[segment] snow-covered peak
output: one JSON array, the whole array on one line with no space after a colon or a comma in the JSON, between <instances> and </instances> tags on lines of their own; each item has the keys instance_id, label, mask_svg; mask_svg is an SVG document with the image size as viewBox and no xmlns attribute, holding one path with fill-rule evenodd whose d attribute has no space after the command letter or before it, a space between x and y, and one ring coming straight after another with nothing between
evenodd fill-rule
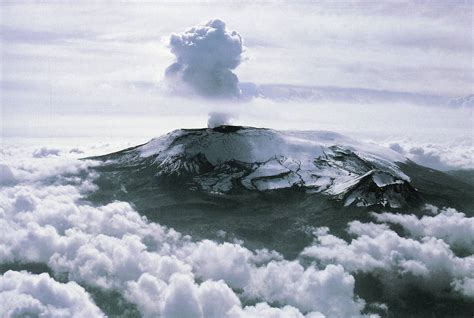
<instances>
[{"instance_id":1,"label":"snow-covered peak","mask_svg":"<svg viewBox=\"0 0 474 318\"><path fill-rule=\"evenodd\" d=\"M410 178L401 171L399 164L407 159L395 151L372 144L359 142L339 134L325 131L280 131L268 129L234 126L220 126L215 128L177 130L137 147L114 154L106 159L122 166L140 167L139 169L151 169L157 178L170 178L174 182L183 182L183 185L209 193L218 194L230 194L248 190L261 192L292 188L301 189L309 193L320 193L343 200L347 204L355 204L365 206L376 204L395 206L403 206L403 197L400 193L410 193L415 191L409 184Z\"/></svg>"},{"instance_id":2,"label":"snow-covered peak","mask_svg":"<svg viewBox=\"0 0 474 318\"><path fill-rule=\"evenodd\" d=\"M339 146L348 149L369 159L376 159L394 162L404 162L406 158L393 150L372 144L362 143L337 133L325 131L282 131L249 127L227 126L222 126L215 128L180 130L176 130L164 136L154 139L139 148L142 157L157 155L159 159L181 153L191 156L203 154L210 163L214 165L233 160L249 163L265 162L273 158L282 156L301 161L311 161L325 155L331 146Z\"/></svg>"}]
</instances>

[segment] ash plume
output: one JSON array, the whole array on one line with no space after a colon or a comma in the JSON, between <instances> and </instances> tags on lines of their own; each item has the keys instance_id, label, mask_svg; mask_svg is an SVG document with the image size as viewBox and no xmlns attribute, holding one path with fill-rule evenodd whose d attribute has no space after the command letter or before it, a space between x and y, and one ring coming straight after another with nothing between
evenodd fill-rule
<instances>
[{"instance_id":1,"label":"ash plume","mask_svg":"<svg viewBox=\"0 0 474 318\"><path fill-rule=\"evenodd\" d=\"M209 21L203 25L199 25L191 28L181 33L171 35L170 40L170 44L171 51L176 57L176 62L171 65L166 69L165 74L166 78L178 89L182 88L184 92L190 88L194 92L200 95L210 97L236 97L240 96L239 82L237 77L232 71L241 63L242 45L242 39L239 33L235 31L228 31L224 22L218 19L214 19Z\"/></svg>"}]
</instances>

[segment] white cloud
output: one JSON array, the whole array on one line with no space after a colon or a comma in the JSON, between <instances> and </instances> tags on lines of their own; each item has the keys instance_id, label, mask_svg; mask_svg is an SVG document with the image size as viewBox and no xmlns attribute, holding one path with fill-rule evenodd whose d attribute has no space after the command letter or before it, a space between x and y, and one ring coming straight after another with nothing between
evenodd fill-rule
<instances>
[{"instance_id":1,"label":"white cloud","mask_svg":"<svg viewBox=\"0 0 474 318\"><path fill-rule=\"evenodd\" d=\"M251 251L236 243L218 243L206 240L193 242L191 238L146 220L137 213L129 203L113 202L103 206L92 206L80 201L87 192L95 189L93 184L94 174L87 169L96 164L90 161L77 161L65 150L61 155L35 159L12 160L18 154L33 154L27 150L5 156L9 168L14 172L18 182L0 190L0 258L5 262L18 261L46 263L55 273L66 273L68 278L82 284L121 291L125 299L135 304L143 315L150 317L167 312L174 315L185 309L206 316L211 315L236 317L255 316L326 316L333 317L360 316L365 303L354 294L354 277L348 272L370 272L381 278L388 285L396 288L412 282L435 294L445 288L466 297L472 296L472 271L474 261L472 257L457 257L448 245L467 248L473 245L469 232L473 220L452 209L433 209L434 216L418 217L385 213L373 216L383 224L350 222L349 231L356 238L349 243L328 233L328 229L319 228L315 245L307 248L303 254L317 259L327 267L304 266L298 261L286 261L276 252L267 250ZM402 225L413 238L405 238L390 230L388 222ZM190 296L187 308L177 308L173 305L182 297ZM242 307L239 297L259 304L254 306ZM217 295L222 295L218 302L209 301ZM267 304L277 303L283 306L278 309ZM401 277L398 284L393 285L394 277ZM70 176L78 173L87 176L82 178Z\"/></svg>"},{"instance_id":2,"label":"white cloud","mask_svg":"<svg viewBox=\"0 0 474 318\"><path fill-rule=\"evenodd\" d=\"M304 267L297 261L287 262L276 252L264 250L251 251L235 243L218 243L206 240L194 242L188 237L149 221L137 213L130 204L123 202L113 202L103 206L92 206L81 200L87 192L94 189L93 180L95 176L88 168L96 163L89 161L60 160L55 156L31 160L27 165L21 161L9 160L9 166L20 175L19 183L0 190L0 258L4 262L37 262L47 264L55 274L64 274L69 280L103 289L120 291L125 299L137 305L142 314L149 317L158 315L171 316L223 317L227 315L234 317L257 314L273 316L296 315L327 315L332 317L361 316L360 312L364 307L364 302L354 296L354 278L339 266L328 266L322 270L312 266ZM252 299L258 305L250 307L241 307L239 296ZM269 308L268 302L279 302L285 308ZM79 178L69 174L80 172L85 177ZM231 288L241 290L242 295L234 292ZM66 151L61 156L70 156Z\"/></svg>"},{"instance_id":3,"label":"white cloud","mask_svg":"<svg viewBox=\"0 0 474 318\"><path fill-rule=\"evenodd\" d=\"M310 318L324 318L325 316L320 313L311 313L305 316L297 309L293 307L289 306L285 306L281 309L274 308L265 303L260 303L253 306L249 306L242 308L234 307L229 313L229 318L301 318L305 317Z\"/></svg>"},{"instance_id":4,"label":"white cloud","mask_svg":"<svg viewBox=\"0 0 474 318\"><path fill-rule=\"evenodd\" d=\"M472 146L473 140L470 134L453 136L447 140L441 136L433 135L428 142L422 138L418 138L413 133L411 137L386 141L381 141L392 149L404 155L411 160L421 165L443 171L458 169L474 169L474 149ZM472 121L472 113L466 113L465 117ZM437 125L441 131L445 127Z\"/></svg>"},{"instance_id":5,"label":"white cloud","mask_svg":"<svg viewBox=\"0 0 474 318\"><path fill-rule=\"evenodd\" d=\"M61 283L57 282L46 273L35 275L24 272L8 271L0 277L0 315L3 317L59 317L106 317L94 303L86 291L75 282Z\"/></svg>"},{"instance_id":6,"label":"white cloud","mask_svg":"<svg viewBox=\"0 0 474 318\"><path fill-rule=\"evenodd\" d=\"M203 313L203 317L224 317L231 309L235 307L240 308L241 304L240 300L228 286L227 284L222 281L216 281L218 282L208 280L199 286L198 293L198 297L202 305Z\"/></svg>"},{"instance_id":7,"label":"white cloud","mask_svg":"<svg viewBox=\"0 0 474 318\"><path fill-rule=\"evenodd\" d=\"M196 317L202 317L203 313L197 295L198 291L192 279L187 276L175 275L172 279L170 287L165 294L163 314L164 317L175 317L179 318Z\"/></svg>"},{"instance_id":8,"label":"white cloud","mask_svg":"<svg viewBox=\"0 0 474 318\"><path fill-rule=\"evenodd\" d=\"M425 151L425 149L421 147L413 147L408 150L408 153L412 159L412 160L425 166L431 167L442 170L448 170L449 166L443 163L438 153L431 151Z\"/></svg>"},{"instance_id":9,"label":"white cloud","mask_svg":"<svg viewBox=\"0 0 474 318\"><path fill-rule=\"evenodd\" d=\"M415 284L429 293L441 294L453 287L458 292L469 294L469 283L474 272L474 255L458 258L443 239L454 245L460 245L466 248L472 238L472 219L467 218L462 214L449 209L434 217L423 217L419 219L413 216L404 216L387 213L379 215L373 214L378 221L385 221L402 225L413 237L402 237L392 230L386 224L364 223L357 221L349 222L348 232L356 237L349 242L328 233L328 228L320 228L315 233L316 237L314 245L306 248L302 253L323 263L335 263L343 265L350 272L374 273L385 284L394 291L408 284ZM440 226L440 222L445 222L447 232ZM450 232L459 231L461 236ZM452 221L447 219L449 215L453 217ZM467 238L462 237L463 233Z\"/></svg>"},{"instance_id":10,"label":"white cloud","mask_svg":"<svg viewBox=\"0 0 474 318\"><path fill-rule=\"evenodd\" d=\"M180 317L184 318L191 317L204 317L215 318L226 317L228 312L234 307L240 308L241 304L239 299L229 287L223 281L205 281L200 285L196 285L193 279L188 276L182 275L174 275L171 281L168 289L165 295L163 314L164 317Z\"/></svg>"},{"instance_id":11,"label":"white cloud","mask_svg":"<svg viewBox=\"0 0 474 318\"><path fill-rule=\"evenodd\" d=\"M474 278L470 277L466 277L458 280L455 280L451 285L454 289L456 291L465 296L469 298L474 298Z\"/></svg>"},{"instance_id":12,"label":"white cloud","mask_svg":"<svg viewBox=\"0 0 474 318\"><path fill-rule=\"evenodd\" d=\"M58 156L60 152L60 150L58 149L42 147L42 148L35 150L32 157L39 158L50 156Z\"/></svg>"},{"instance_id":13,"label":"white cloud","mask_svg":"<svg viewBox=\"0 0 474 318\"><path fill-rule=\"evenodd\" d=\"M204 240L195 245L188 245L186 253L188 262L193 265L196 271L201 277L218 280L223 279L231 286L237 288L242 288L246 286L251 278L252 267L249 260L252 254L249 250L236 244L227 243L219 244L208 240Z\"/></svg>"},{"instance_id":14,"label":"white cloud","mask_svg":"<svg viewBox=\"0 0 474 318\"><path fill-rule=\"evenodd\" d=\"M256 269L253 278L244 292L249 297L263 298L268 301L291 305L305 312L318 311L330 317L355 317L360 316L360 311L364 306L364 302L360 300L354 300L353 290L355 281L353 277L344 271L343 266L333 265L329 265L323 270L319 270L313 267L305 268L297 262L271 262L267 265Z\"/></svg>"},{"instance_id":15,"label":"white cloud","mask_svg":"<svg viewBox=\"0 0 474 318\"><path fill-rule=\"evenodd\" d=\"M418 238L427 237L434 237L442 239L452 247L474 253L474 218L468 217L463 213L451 208L446 208L440 209L436 208L437 215L433 216L423 216L419 218L414 215L402 214L384 213L378 214L373 212L372 216L379 222L391 223L400 225L408 232L410 236Z\"/></svg>"},{"instance_id":16,"label":"white cloud","mask_svg":"<svg viewBox=\"0 0 474 318\"><path fill-rule=\"evenodd\" d=\"M93 182L95 175L88 169L97 163L89 161L78 161L67 151L61 151L61 155L42 158L31 158L32 151L17 151L13 148L5 157L9 169L15 173L16 183L0 190L0 258L5 262L18 261L46 263L55 273L65 273L69 279L82 284L121 291L126 300L136 304L142 314L150 317L165 313L165 304L168 312L184 308L173 308L174 299L182 297L180 286L193 286L189 310L204 314L225 312L231 317L259 316L277 316L325 315L331 317L359 316L365 302L354 295L354 278L349 272L366 272L375 273L390 285L393 277L401 277L400 284L416 281L421 287L436 293L444 287L469 298L472 293L472 283L469 274L473 265L472 257L462 258L456 256L446 243L468 247L470 236L460 235L467 232L472 221L461 213L450 209L435 210L436 215L422 218L405 217L397 218L395 214L380 214L384 222L411 223L405 228L414 238L404 238L391 231L388 224L352 222L349 230L356 237L350 244L327 233L328 229L319 229L317 245L307 248L306 254L319 259L326 267L304 266L298 260L289 262L276 252L267 250L251 251L236 243L218 243L206 240L193 242L191 238L151 222L140 216L129 203L113 202L103 206L91 206L81 200L87 192L95 189ZM239 297L259 304L245 307L239 304ZM437 228L443 222L450 226L450 234ZM216 294L222 295L222 299L212 305L209 299ZM279 303L282 307L270 307L269 303ZM85 177L72 176L79 173Z\"/></svg>"},{"instance_id":17,"label":"white cloud","mask_svg":"<svg viewBox=\"0 0 474 318\"><path fill-rule=\"evenodd\" d=\"M472 94L465 96L456 98L449 101L449 106L456 107L462 107L473 108L474 106L474 94Z\"/></svg>"},{"instance_id":18,"label":"white cloud","mask_svg":"<svg viewBox=\"0 0 474 318\"><path fill-rule=\"evenodd\" d=\"M0 164L0 186L3 185L10 185L15 183L16 181L16 179L13 173L9 167L5 164Z\"/></svg>"}]
</instances>

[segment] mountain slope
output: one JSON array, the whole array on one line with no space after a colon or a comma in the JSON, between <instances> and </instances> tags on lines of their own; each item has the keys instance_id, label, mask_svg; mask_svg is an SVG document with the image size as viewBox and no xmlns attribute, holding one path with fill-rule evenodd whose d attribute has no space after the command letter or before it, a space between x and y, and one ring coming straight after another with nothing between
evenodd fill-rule
<instances>
[{"instance_id":1,"label":"mountain slope","mask_svg":"<svg viewBox=\"0 0 474 318\"><path fill-rule=\"evenodd\" d=\"M369 144L361 143L336 133L321 131L302 132L294 131L283 131L235 126L221 126L213 129L199 129L177 130L137 147L124 150L116 153L94 158L105 161L103 169L119 171L132 168L137 170L150 169L151 177L178 183L192 191L197 191L211 195L241 195L245 193L262 193L287 189L297 190L308 194L319 193L341 202L346 206L376 206L396 208L420 203L418 192L410 185L410 179L400 168L398 163L407 161L404 157L394 151Z\"/></svg>"}]
</instances>

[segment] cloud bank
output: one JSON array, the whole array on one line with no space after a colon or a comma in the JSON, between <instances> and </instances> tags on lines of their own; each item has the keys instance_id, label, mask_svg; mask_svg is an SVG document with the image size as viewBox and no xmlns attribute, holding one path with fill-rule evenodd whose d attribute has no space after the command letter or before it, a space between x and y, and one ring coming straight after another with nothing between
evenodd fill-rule
<instances>
[{"instance_id":1,"label":"cloud bank","mask_svg":"<svg viewBox=\"0 0 474 318\"><path fill-rule=\"evenodd\" d=\"M459 169L474 169L474 150L472 137L466 135L465 137L458 137L453 140L444 142L441 141L428 143L424 142L414 142L411 140L404 140L388 143L387 146L393 150L398 152L417 163L424 166L444 171Z\"/></svg>"},{"instance_id":2,"label":"cloud bank","mask_svg":"<svg viewBox=\"0 0 474 318\"><path fill-rule=\"evenodd\" d=\"M0 186L3 185L11 185L15 183L16 182L16 178L14 177L13 173L9 167L5 164L0 164Z\"/></svg>"},{"instance_id":3,"label":"cloud bank","mask_svg":"<svg viewBox=\"0 0 474 318\"><path fill-rule=\"evenodd\" d=\"M144 317L327 317L363 317L365 302L354 294L355 279L338 264L324 267L304 266L297 260L293 261L284 260L278 253L265 250L252 251L236 243L218 243L208 240L198 241L155 223L151 223L126 202L114 202L101 206L92 206L83 200L85 195L97 187L93 184L95 175L88 169L96 163L91 161L65 160L66 150L55 156L34 158L29 150L30 159L26 163L9 159L8 164L16 179L16 183L2 188L0 192L0 259L2 263L45 263L54 274L82 285L121 293L125 300L135 305ZM68 305L71 313L77 309L72 301L64 303L60 294L43 292L50 298L38 300L42 304L51 303ZM11 284L8 295L27 293L21 284ZM1 277L5 280L20 280L23 274L11 270ZM56 286L52 279L43 275L42 280ZM242 298L251 305L242 304ZM33 298L41 297L34 293Z\"/></svg>"},{"instance_id":4,"label":"cloud bank","mask_svg":"<svg viewBox=\"0 0 474 318\"><path fill-rule=\"evenodd\" d=\"M446 208L440 209L430 205L428 208L437 215L431 216L423 216L419 218L413 215L403 214L385 213L377 214L372 212L372 216L379 222L381 222L400 225L409 235L416 238L431 237L442 239L453 248L469 252L474 254L474 217L468 217L463 213L451 208Z\"/></svg>"},{"instance_id":5,"label":"cloud bank","mask_svg":"<svg viewBox=\"0 0 474 318\"><path fill-rule=\"evenodd\" d=\"M208 21L205 25L199 25L189 29L182 33L171 35L169 44L172 52L176 57L176 62L169 66L165 71L166 78L170 80L176 89L183 89L182 85L183 83L197 93L204 96L215 97L238 97L240 93L237 76L232 71L241 63L242 45L242 38L236 31L228 31L224 22L218 19Z\"/></svg>"},{"instance_id":6,"label":"cloud bank","mask_svg":"<svg viewBox=\"0 0 474 318\"><path fill-rule=\"evenodd\" d=\"M208 240L195 241L190 237L149 221L143 217L128 203L119 201L100 206L92 206L83 200L87 193L96 189L94 182L95 175L89 168L97 164L91 161L81 161L71 158L70 144L56 156L35 158L30 147L20 152L13 147L6 151L3 169L10 172L15 181L0 188L0 260L4 263L45 263L57 277L105 291L119 291L124 300L136 306L144 317L189 317L361 317L375 305L357 297L356 281L358 273L367 273L375 276L393 293L403 292L403 288L415 284L427 292L436 295L448 293L450 298L474 298L473 256L458 255L458 250L472 253L473 231L473 219L455 210L429 207L430 214L420 217L408 214L381 213L371 215L377 223L350 222L348 230L354 239L348 242L330 234L326 228L317 229L315 242L304 250L300 258L290 261L273 251L248 249L238 243L219 243ZM50 300L40 300L41 304L61 302L55 293ZM21 286L17 284L8 293L23 294ZM397 232L390 228L393 223L400 227Z\"/></svg>"},{"instance_id":7,"label":"cloud bank","mask_svg":"<svg viewBox=\"0 0 474 318\"><path fill-rule=\"evenodd\" d=\"M59 149L47 148L48 147L43 147L34 151L33 156L36 158L41 158L49 156L58 156L60 151Z\"/></svg>"},{"instance_id":8,"label":"cloud bank","mask_svg":"<svg viewBox=\"0 0 474 318\"><path fill-rule=\"evenodd\" d=\"M0 277L0 316L5 317L50 317L54 318L65 317L106 317L92 300L87 292L75 282L61 283L57 282L46 273L36 275L25 272L8 271Z\"/></svg>"},{"instance_id":9,"label":"cloud bank","mask_svg":"<svg viewBox=\"0 0 474 318\"><path fill-rule=\"evenodd\" d=\"M302 254L326 264L338 263L351 273L369 273L374 275L394 293L398 293L408 286L415 285L426 292L439 296L445 293L460 294L465 297L470 297L474 295L472 288L474 280L474 254L465 257L457 256L452 248L460 248L472 252L472 242L474 238L474 218L469 218L453 209L443 209L435 216L424 216L420 219L413 215L406 215L386 213L371 215L379 222L386 222L399 225L409 234L408 238L401 236L386 223L363 223L359 221L353 221L348 224L347 232L355 237L349 242L330 234L328 228L324 227L315 230L316 239L313 246L305 248Z\"/></svg>"}]
</instances>

